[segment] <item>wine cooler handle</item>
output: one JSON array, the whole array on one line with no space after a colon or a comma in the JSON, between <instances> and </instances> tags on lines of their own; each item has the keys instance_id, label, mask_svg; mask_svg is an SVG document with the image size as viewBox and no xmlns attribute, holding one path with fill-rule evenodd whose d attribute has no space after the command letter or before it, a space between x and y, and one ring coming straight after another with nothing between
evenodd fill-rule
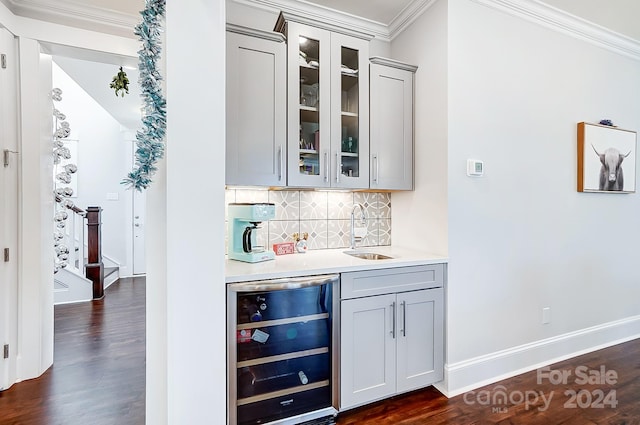
<instances>
[{"instance_id":1,"label":"wine cooler handle","mask_svg":"<svg viewBox=\"0 0 640 425\"><path fill-rule=\"evenodd\" d=\"M401 303L403 313L402 314L402 327L401 332L404 337L406 337L406 303L407 302L403 301Z\"/></svg>"},{"instance_id":2,"label":"wine cooler handle","mask_svg":"<svg viewBox=\"0 0 640 425\"><path fill-rule=\"evenodd\" d=\"M308 287L319 286L339 281L339 275L334 274L332 275L327 275L307 277L291 278L236 283L228 285L229 289L235 292L261 292L291 289L296 289Z\"/></svg>"},{"instance_id":3,"label":"wine cooler handle","mask_svg":"<svg viewBox=\"0 0 640 425\"><path fill-rule=\"evenodd\" d=\"M393 339L397 338L396 337L396 303L395 301L391 304L392 314L392 328L390 333L391 333Z\"/></svg>"},{"instance_id":4,"label":"wine cooler handle","mask_svg":"<svg viewBox=\"0 0 640 425\"><path fill-rule=\"evenodd\" d=\"M339 153L336 153L336 183L339 183L340 179L341 166L340 161Z\"/></svg>"}]
</instances>

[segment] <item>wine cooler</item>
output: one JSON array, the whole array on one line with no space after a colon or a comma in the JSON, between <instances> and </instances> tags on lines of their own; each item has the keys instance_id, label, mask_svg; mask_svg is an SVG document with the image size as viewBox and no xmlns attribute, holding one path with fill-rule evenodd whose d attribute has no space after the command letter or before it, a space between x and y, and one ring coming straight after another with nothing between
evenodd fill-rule
<instances>
[{"instance_id":1,"label":"wine cooler","mask_svg":"<svg viewBox=\"0 0 640 425\"><path fill-rule=\"evenodd\" d=\"M339 300L339 274L236 283L227 285L228 329L228 416L230 425L278 424L282 425L305 424L332 424L337 413L337 355Z\"/></svg>"}]
</instances>

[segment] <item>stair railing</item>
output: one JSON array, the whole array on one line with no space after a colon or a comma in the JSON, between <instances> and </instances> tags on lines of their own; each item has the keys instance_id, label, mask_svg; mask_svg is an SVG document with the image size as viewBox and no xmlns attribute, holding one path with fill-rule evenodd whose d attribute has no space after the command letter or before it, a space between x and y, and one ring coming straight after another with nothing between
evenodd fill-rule
<instances>
[{"instance_id":1,"label":"stair railing","mask_svg":"<svg viewBox=\"0 0 640 425\"><path fill-rule=\"evenodd\" d=\"M104 266L102 261L101 238L101 215L102 209L99 207L88 207L86 212L87 224L87 233L88 249L87 262L85 266L86 277L93 282L93 300L104 298Z\"/></svg>"},{"instance_id":2,"label":"stair railing","mask_svg":"<svg viewBox=\"0 0 640 425\"><path fill-rule=\"evenodd\" d=\"M74 205L66 208L74 214L69 214L63 233L63 243L69 250L66 268L82 276L85 274L84 268L85 264L85 254L86 236L84 222L86 215L86 211ZM56 199L59 203L62 200L56 195Z\"/></svg>"},{"instance_id":3,"label":"stair railing","mask_svg":"<svg viewBox=\"0 0 640 425\"><path fill-rule=\"evenodd\" d=\"M64 244L69 247L68 268L80 275L84 275L88 279L92 281L93 287L93 299L101 299L104 295L104 266L102 261L101 238L101 215L102 209L99 207L88 207L86 211L76 206L68 208L74 213L70 215L64 234ZM85 230L85 218L87 222Z\"/></svg>"}]
</instances>

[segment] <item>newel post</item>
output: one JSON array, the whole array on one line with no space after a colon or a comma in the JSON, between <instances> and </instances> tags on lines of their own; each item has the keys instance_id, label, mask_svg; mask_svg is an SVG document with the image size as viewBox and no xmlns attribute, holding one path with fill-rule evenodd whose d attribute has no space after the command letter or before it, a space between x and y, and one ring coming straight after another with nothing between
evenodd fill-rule
<instances>
[{"instance_id":1,"label":"newel post","mask_svg":"<svg viewBox=\"0 0 640 425\"><path fill-rule=\"evenodd\" d=\"M101 299L104 295L104 268L102 260L101 243L101 207L88 207L86 211L87 225L88 254L87 261L85 268L85 274L87 278L93 282L93 299Z\"/></svg>"}]
</instances>

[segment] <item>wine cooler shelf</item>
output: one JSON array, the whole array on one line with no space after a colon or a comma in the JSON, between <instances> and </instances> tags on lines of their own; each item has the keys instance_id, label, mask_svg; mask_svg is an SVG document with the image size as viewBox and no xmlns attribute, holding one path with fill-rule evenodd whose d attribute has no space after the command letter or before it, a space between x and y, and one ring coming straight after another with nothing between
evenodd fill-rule
<instances>
[{"instance_id":1,"label":"wine cooler shelf","mask_svg":"<svg viewBox=\"0 0 640 425\"><path fill-rule=\"evenodd\" d=\"M237 359L239 364L251 360L265 359L287 353L302 352L328 346L330 332L327 313L305 316L301 319L295 318L263 322L263 326L257 327L255 323L239 325L237 332Z\"/></svg>"},{"instance_id":2,"label":"wine cooler shelf","mask_svg":"<svg viewBox=\"0 0 640 425\"><path fill-rule=\"evenodd\" d=\"M324 353L252 366L242 366L237 369L238 389L238 405L244 405L276 397L285 394L293 394L314 387L328 385L330 375L329 370L329 351L327 347Z\"/></svg>"}]
</instances>

